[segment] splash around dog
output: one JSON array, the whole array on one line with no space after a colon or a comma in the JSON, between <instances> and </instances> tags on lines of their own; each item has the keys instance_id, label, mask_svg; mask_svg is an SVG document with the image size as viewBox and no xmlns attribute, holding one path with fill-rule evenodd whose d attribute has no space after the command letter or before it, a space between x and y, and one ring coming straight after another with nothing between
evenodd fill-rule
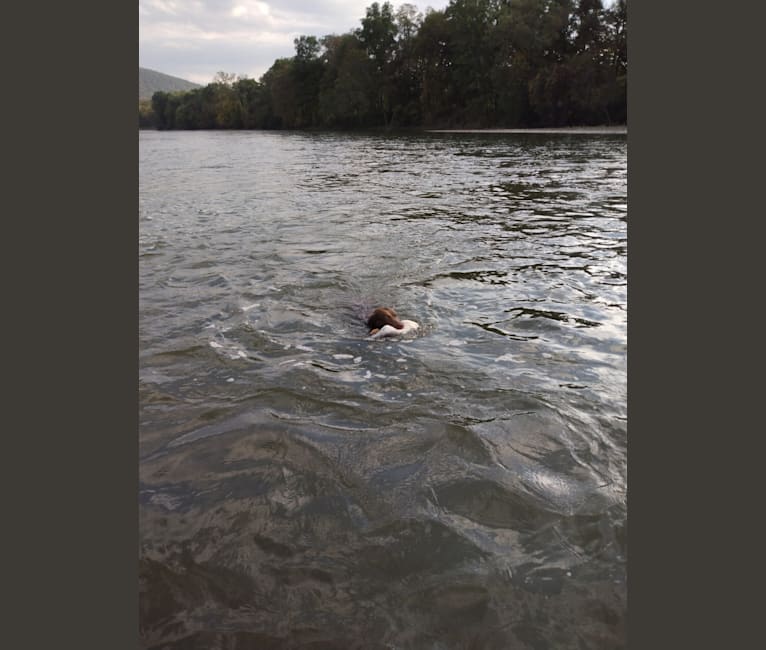
<instances>
[{"instance_id":1,"label":"splash around dog","mask_svg":"<svg viewBox=\"0 0 766 650\"><path fill-rule=\"evenodd\" d=\"M369 332L370 339L378 339L388 337L395 337L402 336L415 331L419 330L419 324L415 321L404 319L400 319L394 309L389 307L377 307L368 318L366 322Z\"/></svg>"}]
</instances>

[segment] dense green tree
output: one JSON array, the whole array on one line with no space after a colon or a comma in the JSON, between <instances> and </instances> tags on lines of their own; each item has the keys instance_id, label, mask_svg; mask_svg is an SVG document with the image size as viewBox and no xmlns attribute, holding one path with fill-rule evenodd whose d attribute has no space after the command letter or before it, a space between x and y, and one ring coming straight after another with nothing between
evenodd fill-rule
<instances>
[{"instance_id":1,"label":"dense green tree","mask_svg":"<svg viewBox=\"0 0 766 650\"><path fill-rule=\"evenodd\" d=\"M298 38L294 39L294 44L296 52L296 59L304 61L309 61L316 60L319 55L321 46L318 40L315 36L309 36L303 35Z\"/></svg>"},{"instance_id":2,"label":"dense green tree","mask_svg":"<svg viewBox=\"0 0 766 650\"><path fill-rule=\"evenodd\" d=\"M262 80L270 100L268 126L275 128L294 128L297 114L297 89L293 81L293 59L281 58L276 60L270 69L263 75Z\"/></svg>"},{"instance_id":3,"label":"dense green tree","mask_svg":"<svg viewBox=\"0 0 766 650\"><path fill-rule=\"evenodd\" d=\"M416 48L416 38L424 17L417 10L415 5L405 3L398 8L395 15L397 34L394 54L389 73L392 87L390 102L392 107L391 122L397 126L412 126L420 124L422 120L420 100L422 85L421 67Z\"/></svg>"},{"instance_id":4,"label":"dense green tree","mask_svg":"<svg viewBox=\"0 0 766 650\"><path fill-rule=\"evenodd\" d=\"M444 11L430 11L425 15L415 40L414 49L419 63L420 79L420 110L424 126L445 126L449 124L452 113L452 106L450 100L450 72L451 62L449 50L450 36L449 28Z\"/></svg>"},{"instance_id":5,"label":"dense green tree","mask_svg":"<svg viewBox=\"0 0 766 650\"><path fill-rule=\"evenodd\" d=\"M396 50L396 39L398 28L395 18L393 7L389 2L385 2L382 6L375 2L366 9L366 15L361 21L362 27L356 31L356 35L373 63L372 82L377 91L373 101L375 109L382 119L383 125L388 126L391 122L393 110L392 98L395 93L394 59Z\"/></svg>"},{"instance_id":6,"label":"dense green tree","mask_svg":"<svg viewBox=\"0 0 766 650\"><path fill-rule=\"evenodd\" d=\"M176 110L180 104L183 93L179 92L172 93L157 91L152 95L152 108L156 117L157 123L157 128L162 130L178 128L176 121Z\"/></svg>"},{"instance_id":7,"label":"dense green tree","mask_svg":"<svg viewBox=\"0 0 766 650\"><path fill-rule=\"evenodd\" d=\"M495 121L496 98L492 81L492 72L496 64L497 52L496 42L491 36L498 19L499 5L495 0L452 0L445 12L447 22L450 28L451 90L451 100L458 121L471 126L489 126Z\"/></svg>"},{"instance_id":8,"label":"dense green tree","mask_svg":"<svg viewBox=\"0 0 766 650\"><path fill-rule=\"evenodd\" d=\"M393 6L389 2L385 2L382 6L375 2L366 9L366 15L361 21L362 27L356 31L357 36L369 55L374 61L378 73L383 73L394 56L398 28L395 18Z\"/></svg>"},{"instance_id":9,"label":"dense green tree","mask_svg":"<svg viewBox=\"0 0 766 650\"><path fill-rule=\"evenodd\" d=\"M319 102L322 126L348 128L356 128L375 125L373 113L377 96L377 92L373 81L374 69L363 45L355 34L347 34L339 36L333 35L325 37L322 42L325 48L325 68L321 84Z\"/></svg>"},{"instance_id":10,"label":"dense green tree","mask_svg":"<svg viewBox=\"0 0 766 650\"><path fill-rule=\"evenodd\" d=\"M575 54L591 53L595 57L599 57L604 43L605 31L605 26L603 18L604 10L601 0L579 0L574 9L571 24L574 32L572 45Z\"/></svg>"},{"instance_id":11,"label":"dense green tree","mask_svg":"<svg viewBox=\"0 0 766 650\"><path fill-rule=\"evenodd\" d=\"M151 100L139 100L139 128L157 128L157 120L153 109Z\"/></svg>"},{"instance_id":12,"label":"dense green tree","mask_svg":"<svg viewBox=\"0 0 766 650\"><path fill-rule=\"evenodd\" d=\"M268 109L264 90L261 83L255 80L246 78L242 78L234 83L233 87L239 97L239 101L242 108L242 128L249 129L262 128L265 126Z\"/></svg>"},{"instance_id":13,"label":"dense green tree","mask_svg":"<svg viewBox=\"0 0 766 650\"><path fill-rule=\"evenodd\" d=\"M196 129L203 128L204 122L202 118L202 99L203 93L201 89L195 89L184 94L179 105L176 110L175 114L176 126L181 129Z\"/></svg>"},{"instance_id":14,"label":"dense green tree","mask_svg":"<svg viewBox=\"0 0 766 650\"><path fill-rule=\"evenodd\" d=\"M606 40L607 32L604 17L604 10L601 0L579 0L574 9L571 22L573 33L572 44L573 52L566 62L566 69L570 90L567 102L569 109L568 123L592 124L610 120L604 109L609 93L609 88L614 76L606 50Z\"/></svg>"},{"instance_id":15,"label":"dense green tree","mask_svg":"<svg viewBox=\"0 0 766 650\"><path fill-rule=\"evenodd\" d=\"M317 125L319 118L319 92L324 66L323 62L319 57L321 45L315 36L302 36L294 40L296 52L291 71L293 83L296 89L296 109L295 122L292 126L296 128L309 128Z\"/></svg>"},{"instance_id":16,"label":"dense green tree","mask_svg":"<svg viewBox=\"0 0 766 650\"><path fill-rule=\"evenodd\" d=\"M608 44L611 55L611 61L618 74L626 74L627 70L627 4L626 0L617 0L612 7L606 10L604 18L608 35Z\"/></svg>"},{"instance_id":17,"label":"dense green tree","mask_svg":"<svg viewBox=\"0 0 766 650\"><path fill-rule=\"evenodd\" d=\"M613 74L610 78L610 83L607 91L604 110L608 115L608 120L624 124L627 120L627 4L626 0L617 0L612 7L608 8L604 13L604 20L606 27L606 42L604 55Z\"/></svg>"},{"instance_id":18,"label":"dense green tree","mask_svg":"<svg viewBox=\"0 0 766 650\"><path fill-rule=\"evenodd\" d=\"M213 128L228 129L238 129L243 127L243 109L241 103L239 94L233 85L235 81L232 79L225 82L214 83L206 88L212 89L211 105L214 117L213 124Z\"/></svg>"}]
</instances>

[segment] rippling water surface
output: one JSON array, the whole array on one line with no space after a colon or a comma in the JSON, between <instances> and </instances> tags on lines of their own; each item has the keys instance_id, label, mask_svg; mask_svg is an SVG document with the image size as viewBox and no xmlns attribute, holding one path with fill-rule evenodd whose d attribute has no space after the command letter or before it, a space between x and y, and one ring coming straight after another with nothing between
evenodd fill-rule
<instances>
[{"instance_id":1,"label":"rippling water surface","mask_svg":"<svg viewBox=\"0 0 766 650\"><path fill-rule=\"evenodd\" d=\"M625 646L627 526L626 316L627 144L625 135L439 135L396 136L240 132L140 132L139 280L140 284L140 633L146 648L616 648ZM422 324L417 336L403 341L368 341L361 317L378 303Z\"/></svg>"}]
</instances>

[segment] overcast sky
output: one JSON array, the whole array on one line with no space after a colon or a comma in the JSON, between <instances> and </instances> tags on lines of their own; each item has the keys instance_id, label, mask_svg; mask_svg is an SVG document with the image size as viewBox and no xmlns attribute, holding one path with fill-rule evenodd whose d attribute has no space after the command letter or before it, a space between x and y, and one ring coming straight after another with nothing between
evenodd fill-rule
<instances>
[{"instance_id":1,"label":"overcast sky","mask_svg":"<svg viewBox=\"0 0 766 650\"><path fill-rule=\"evenodd\" d=\"M323 36L329 34L342 34L359 27L366 8L375 0L183 0L139 0L139 66L174 76L203 85L209 83L218 71L243 75L258 80L279 57L294 56L294 39L301 35ZM422 12L427 8L444 9L449 0L416 0L411 2ZM395 1L391 3L396 9L403 3Z\"/></svg>"}]
</instances>

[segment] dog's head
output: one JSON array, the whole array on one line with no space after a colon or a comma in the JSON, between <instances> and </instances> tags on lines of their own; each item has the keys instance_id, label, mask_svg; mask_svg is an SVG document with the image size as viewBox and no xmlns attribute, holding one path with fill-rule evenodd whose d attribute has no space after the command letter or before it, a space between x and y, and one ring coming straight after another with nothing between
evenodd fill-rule
<instances>
[{"instance_id":1,"label":"dog's head","mask_svg":"<svg viewBox=\"0 0 766 650\"><path fill-rule=\"evenodd\" d=\"M367 321L367 325L370 330L377 330L381 328L385 325L390 325L397 329L402 329L404 326L402 322L398 319L398 315L394 309L387 307L380 307L375 309Z\"/></svg>"}]
</instances>

